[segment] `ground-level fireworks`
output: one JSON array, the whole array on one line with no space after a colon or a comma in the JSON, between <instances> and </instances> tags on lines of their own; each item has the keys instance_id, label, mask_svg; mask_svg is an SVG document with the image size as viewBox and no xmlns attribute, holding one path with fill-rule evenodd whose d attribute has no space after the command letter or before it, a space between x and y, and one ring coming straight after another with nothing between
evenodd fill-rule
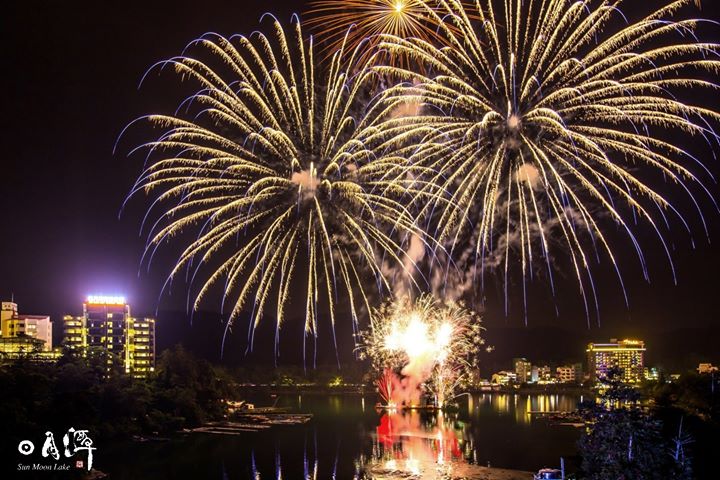
<instances>
[{"instance_id":1,"label":"ground-level fireworks","mask_svg":"<svg viewBox=\"0 0 720 480\"><path fill-rule=\"evenodd\" d=\"M443 407L453 399L453 394L459 386L468 381L470 373L477 367L478 356L484 342L481 336L482 329L478 315L459 303L441 301L429 295L424 295L415 300L407 297L386 303L376 311L369 331L362 335L361 355L369 357L374 369L380 374L377 384L381 399L390 407L419 407L425 405Z\"/></svg>"}]
</instances>

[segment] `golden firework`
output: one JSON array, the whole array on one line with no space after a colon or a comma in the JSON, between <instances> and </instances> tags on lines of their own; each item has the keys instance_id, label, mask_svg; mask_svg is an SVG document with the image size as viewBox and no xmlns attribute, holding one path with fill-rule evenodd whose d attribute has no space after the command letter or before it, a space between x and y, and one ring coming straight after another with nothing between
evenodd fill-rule
<instances>
[{"instance_id":1,"label":"golden firework","mask_svg":"<svg viewBox=\"0 0 720 480\"><path fill-rule=\"evenodd\" d=\"M639 21L627 22L620 11L623 1L478 0L471 8L456 0L438 0L438 7L425 11L443 18L454 28L442 28L444 49L420 39L385 34L379 48L422 65L427 74L394 66L376 66L378 73L403 77L416 83L396 86L387 90L386 108L412 104L422 106L420 114L394 119L382 126L414 139L402 154L433 173L426 183L443 192L444 202L431 204L426 211L437 212L438 236L458 251L470 240L478 263L504 272L506 296L512 252L516 252L524 279L533 274L533 262L539 258L550 267L553 240L561 242L562 255L568 258L584 298L595 297L591 268L602 251L623 281L607 227L612 226L627 235L639 259L644 276L648 274L636 223L645 222L657 235L670 260L670 248L663 235L672 215L691 233L691 229L661 179L688 196L681 203L696 207L704 227L698 191L715 201L701 180L711 176L696 153L687 149L690 137L709 144L719 140L712 128L720 117L713 108L682 101L689 90L717 92L718 45L698 40L694 33L704 20L674 17L695 0L673 0Z\"/></svg>"},{"instance_id":2,"label":"golden firework","mask_svg":"<svg viewBox=\"0 0 720 480\"><path fill-rule=\"evenodd\" d=\"M402 238L418 232L411 214L398 199L412 191L406 188L407 172L393 156L378 157L372 147L382 142L385 134L377 128L378 118L363 116L365 84L371 73L359 65L353 75L339 63L344 51L337 51L326 71L317 66L312 40L305 41L299 22L288 32L275 20L271 36L256 32L251 37L208 34L191 43L183 55L158 64L170 68L198 89L180 105L175 115L152 115L146 118L162 131L160 137L146 145L150 161L132 192L158 193L148 213L159 212L148 236L147 256L152 257L159 245L178 236L184 248L167 281L186 271L191 284L198 279L193 301L195 309L212 288L219 287L231 308L228 327L243 313L250 314L249 339L251 348L255 329L265 315L276 319L276 339L291 300L302 292L306 335L317 337L319 317L323 311L335 328L337 301L348 303L354 329L357 325L360 307L369 308L367 292L369 284L391 292L380 262L403 266ZM357 51L350 53L350 64L356 65Z\"/></svg>"},{"instance_id":3,"label":"golden firework","mask_svg":"<svg viewBox=\"0 0 720 480\"><path fill-rule=\"evenodd\" d=\"M380 40L378 35L389 34L402 38L416 38L433 43L443 39L438 30L439 21L426 0L318 0L311 2L304 23L315 30L319 39L324 43L324 52L330 55L345 43L351 49L364 44L364 56L373 55ZM404 56L391 56L382 58L394 65L408 65Z\"/></svg>"}]
</instances>

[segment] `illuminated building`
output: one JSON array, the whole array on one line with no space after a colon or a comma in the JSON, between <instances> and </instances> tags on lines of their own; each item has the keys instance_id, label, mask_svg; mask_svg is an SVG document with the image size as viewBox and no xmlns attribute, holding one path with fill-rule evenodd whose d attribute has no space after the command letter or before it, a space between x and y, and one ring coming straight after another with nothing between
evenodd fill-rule
<instances>
[{"instance_id":1,"label":"illuminated building","mask_svg":"<svg viewBox=\"0 0 720 480\"><path fill-rule=\"evenodd\" d=\"M0 354L5 358L9 358L13 359L28 354L33 355L42 352L44 342L41 340L26 336L6 337L3 336L0 340Z\"/></svg>"},{"instance_id":2,"label":"illuminated building","mask_svg":"<svg viewBox=\"0 0 720 480\"><path fill-rule=\"evenodd\" d=\"M574 364L570 365L560 366L556 368L556 378L559 383L582 383L582 369L580 364Z\"/></svg>"},{"instance_id":3,"label":"illuminated building","mask_svg":"<svg viewBox=\"0 0 720 480\"><path fill-rule=\"evenodd\" d=\"M513 372L507 371L499 371L501 372L494 373L491 378L491 383L494 384L506 385L516 383L517 379L517 375Z\"/></svg>"},{"instance_id":4,"label":"illuminated building","mask_svg":"<svg viewBox=\"0 0 720 480\"><path fill-rule=\"evenodd\" d=\"M52 324L48 315L18 315L18 305L13 302L2 302L0 317L0 355L7 359L16 359L22 356L32 360L47 361L55 361L61 353L52 349Z\"/></svg>"},{"instance_id":5,"label":"illuminated building","mask_svg":"<svg viewBox=\"0 0 720 480\"><path fill-rule=\"evenodd\" d=\"M645 380L652 381L658 381L660 377L660 375L659 370L655 367L645 367L644 372L644 374Z\"/></svg>"},{"instance_id":6,"label":"illuminated building","mask_svg":"<svg viewBox=\"0 0 720 480\"><path fill-rule=\"evenodd\" d=\"M644 374L644 359L645 345L643 341L633 340L624 340L618 341L612 338L611 343L602 344L594 343L589 344L587 349L588 361L588 367L592 380L602 379L606 377L608 372L612 368L616 368L620 370L620 380L626 383L637 383L643 380Z\"/></svg>"},{"instance_id":7,"label":"illuminated building","mask_svg":"<svg viewBox=\"0 0 720 480\"><path fill-rule=\"evenodd\" d=\"M517 383L529 383L532 379L532 364L525 358L514 358L513 361L513 367L516 375Z\"/></svg>"},{"instance_id":8,"label":"illuminated building","mask_svg":"<svg viewBox=\"0 0 720 480\"><path fill-rule=\"evenodd\" d=\"M1 324L2 338L9 338L22 337L26 336L43 341L40 351L52 351L52 324L48 315L19 315L17 303L11 302L2 302Z\"/></svg>"},{"instance_id":9,"label":"illuminated building","mask_svg":"<svg viewBox=\"0 0 720 480\"><path fill-rule=\"evenodd\" d=\"M64 326L64 345L71 349L82 351L83 355L100 353L107 354L108 370L119 369L136 377L144 377L155 369L155 320L151 318L136 318L131 315L130 308L123 297L95 296L88 296L84 303L82 316L65 316L63 320Z\"/></svg>"},{"instance_id":10,"label":"illuminated building","mask_svg":"<svg viewBox=\"0 0 720 480\"><path fill-rule=\"evenodd\" d=\"M541 383L548 383L552 382L552 374L551 369L549 366L545 365L546 366L538 367L538 374L537 372L538 378L538 382Z\"/></svg>"},{"instance_id":11,"label":"illuminated building","mask_svg":"<svg viewBox=\"0 0 720 480\"><path fill-rule=\"evenodd\" d=\"M4 323L8 319L12 318L17 317L18 311L18 307L16 303L12 302L2 302L1 306L0 315L0 320Z\"/></svg>"},{"instance_id":12,"label":"illuminated building","mask_svg":"<svg viewBox=\"0 0 720 480\"><path fill-rule=\"evenodd\" d=\"M701 374L710 374L715 373L719 370L717 366L713 366L712 363L700 363L697 369L698 373Z\"/></svg>"}]
</instances>

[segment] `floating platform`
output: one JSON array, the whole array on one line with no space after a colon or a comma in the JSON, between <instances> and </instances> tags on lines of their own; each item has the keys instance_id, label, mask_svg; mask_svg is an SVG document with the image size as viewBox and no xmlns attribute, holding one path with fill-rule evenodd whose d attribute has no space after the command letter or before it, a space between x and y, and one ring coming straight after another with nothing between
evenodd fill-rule
<instances>
[{"instance_id":1,"label":"floating platform","mask_svg":"<svg viewBox=\"0 0 720 480\"><path fill-rule=\"evenodd\" d=\"M277 413L269 415L265 414L254 413L248 414L237 415L239 421L211 422L200 427L189 430L188 432L227 435L238 435L245 433L256 432L266 430L272 427L299 425L309 422L312 418L312 414L285 414Z\"/></svg>"}]
</instances>

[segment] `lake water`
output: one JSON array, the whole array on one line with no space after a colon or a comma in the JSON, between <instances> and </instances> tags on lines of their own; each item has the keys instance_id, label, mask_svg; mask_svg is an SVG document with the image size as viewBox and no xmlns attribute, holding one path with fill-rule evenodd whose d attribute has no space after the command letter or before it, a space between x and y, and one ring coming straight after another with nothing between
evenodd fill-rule
<instances>
[{"instance_id":1,"label":"lake water","mask_svg":"<svg viewBox=\"0 0 720 480\"><path fill-rule=\"evenodd\" d=\"M570 395L522 395L493 393L459 397L460 411L451 415L426 412L398 413L377 412L374 407L378 397L374 395L282 395L276 404L300 412L314 413L313 419L305 425L277 427L264 431L232 436L194 434L162 443L129 443L113 447L111 452L98 450L96 457L97 468L110 474L112 479L142 480L163 478L200 479L335 479L372 478L376 471L428 472L441 466L470 464L531 471L547 466L558 466L562 455L571 467L581 429L568 426L553 425L531 412L574 411L581 397ZM260 406L274 403L269 397L256 399Z\"/></svg>"}]
</instances>

